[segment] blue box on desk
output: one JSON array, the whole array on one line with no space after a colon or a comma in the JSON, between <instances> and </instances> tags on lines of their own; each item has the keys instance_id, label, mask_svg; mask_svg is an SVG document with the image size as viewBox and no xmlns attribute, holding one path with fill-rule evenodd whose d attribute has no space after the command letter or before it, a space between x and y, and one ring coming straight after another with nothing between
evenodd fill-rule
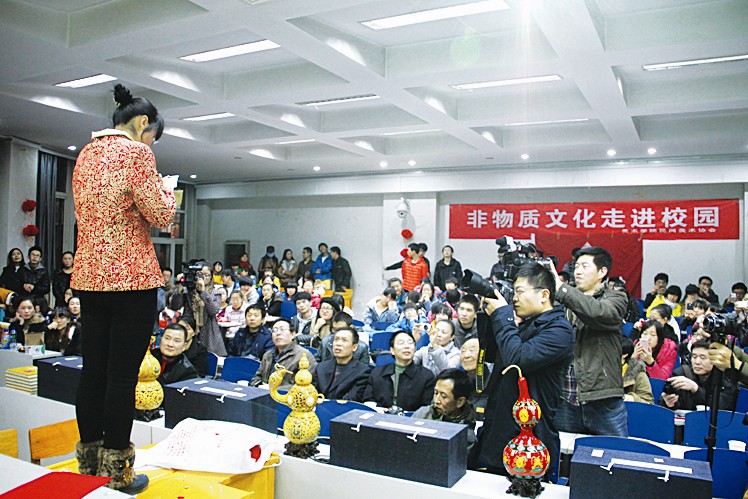
<instances>
[{"instance_id":1,"label":"blue box on desk","mask_svg":"<svg viewBox=\"0 0 748 499\"><path fill-rule=\"evenodd\" d=\"M38 396L70 404L75 406L77 391L82 370L83 362L82 357L78 356L68 356L66 357L58 357L34 360L34 364L38 367L38 371L37 390Z\"/></svg>"},{"instance_id":2,"label":"blue box on desk","mask_svg":"<svg viewBox=\"0 0 748 499\"><path fill-rule=\"evenodd\" d=\"M603 497L607 499L630 499L634 497L655 497L659 499L696 499L712 497L712 478L711 471L707 462L604 449L597 449L593 447L578 446L571 460L570 481L570 499L580 498Z\"/></svg>"},{"instance_id":3,"label":"blue box on desk","mask_svg":"<svg viewBox=\"0 0 748 499\"><path fill-rule=\"evenodd\" d=\"M451 487L466 474L467 462L467 426L461 424L410 418L361 410L354 410L333 418L330 423L330 464L353 469L440 486Z\"/></svg>"},{"instance_id":4,"label":"blue box on desk","mask_svg":"<svg viewBox=\"0 0 748 499\"><path fill-rule=\"evenodd\" d=\"M277 404L270 396L268 391L225 381L198 378L165 385L164 392L165 426L173 429L178 423L187 418L202 420L216 420L240 423L259 428L275 434L277 430Z\"/></svg>"}]
</instances>

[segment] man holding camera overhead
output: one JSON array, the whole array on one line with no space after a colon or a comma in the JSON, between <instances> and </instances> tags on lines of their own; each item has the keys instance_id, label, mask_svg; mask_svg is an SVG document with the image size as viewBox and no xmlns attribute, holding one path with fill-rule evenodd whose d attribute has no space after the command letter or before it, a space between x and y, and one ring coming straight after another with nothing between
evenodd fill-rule
<instances>
[{"instance_id":1,"label":"man holding camera overhead","mask_svg":"<svg viewBox=\"0 0 748 499\"><path fill-rule=\"evenodd\" d=\"M608 251L600 247L589 247L578 250L574 273L576 288L563 283L552 265L551 270L556 280L556 300L567 308L567 317L574 327L576 334L573 363L568 367L564 380L561 404L554 420L558 430L568 432L627 437L627 413L623 400L624 393L621 366L621 330L627 307L627 295L622 291L609 288L603 284L608 278L613 262Z\"/></svg>"}]
</instances>

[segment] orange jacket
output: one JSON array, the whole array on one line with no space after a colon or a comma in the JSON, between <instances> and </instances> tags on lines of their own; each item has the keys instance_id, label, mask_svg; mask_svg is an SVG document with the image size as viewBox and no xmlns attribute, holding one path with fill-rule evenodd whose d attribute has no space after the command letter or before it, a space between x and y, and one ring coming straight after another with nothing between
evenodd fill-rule
<instances>
[{"instance_id":1,"label":"orange jacket","mask_svg":"<svg viewBox=\"0 0 748 499\"><path fill-rule=\"evenodd\" d=\"M401 269L402 273L403 288L409 291L411 291L421 284L421 279L428 277L428 267L423 259L419 257L418 261L414 263L412 262L411 258L404 259Z\"/></svg>"},{"instance_id":2,"label":"orange jacket","mask_svg":"<svg viewBox=\"0 0 748 499\"><path fill-rule=\"evenodd\" d=\"M151 225L167 227L174 217L176 206L173 193L166 189L156 169L155 156L147 145L129 139L123 132L116 130L105 130L93 134L92 142L80 152L73 174L73 190L78 229L76 263L71 282L72 289L90 291L121 291L153 289L164 285L159 265L150 236Z\"/></svg>"}]
</instances>

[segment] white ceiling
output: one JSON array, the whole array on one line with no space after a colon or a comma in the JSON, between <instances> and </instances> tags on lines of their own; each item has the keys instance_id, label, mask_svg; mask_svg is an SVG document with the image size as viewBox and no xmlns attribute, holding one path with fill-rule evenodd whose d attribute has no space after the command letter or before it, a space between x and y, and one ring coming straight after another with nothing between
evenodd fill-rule
<instances>
[{"instance_id":1,"label":"white ceiling","mask_svg":"<svg viewBox=\"0 0 748 499\"><path fill-rule=\"evenodd\" d=\"M656 147L656 158L746 154L748 142L748 60L655 72L643 72L641 65L748 53L748 0L506 0L509 10L377 31L358 24L369 19L468 2L473 0L158 0L0 0L0 134L22 138L65 153L67 145L85 146L91 131L110 125L112 82L79 89L57 88L54 83L101 73L113 75L137 94L150 98L166 118L168 132L154 148L162 173L197 174L199 183L481 166L606 161L608 148L617 150L616 160L648 158L647 148ZM270 38L282 48L205 63L182 62L179 56ZM469 91L452 89L452 84L557 74L562 80ZM313 108L297 103L368 94L380 95L381 99ZM222 112L234 113L234 118L193 123L182 118ZM585 122L507 127L511 123L587 118ZM386 136L382 133L436 129L427 133ZM314 139L311 143L279 145L279 141Z\"/></svg>"}]
</instances>

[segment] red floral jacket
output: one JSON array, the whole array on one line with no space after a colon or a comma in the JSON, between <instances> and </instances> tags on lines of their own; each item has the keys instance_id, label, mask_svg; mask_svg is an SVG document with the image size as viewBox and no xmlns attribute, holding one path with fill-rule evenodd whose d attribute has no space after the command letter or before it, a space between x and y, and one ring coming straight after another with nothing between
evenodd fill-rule
<instances>
[{"instance_id":1,"label":"red floral jacket","mask_svg":"<svg viewBox=\"0 0 748 499\"><path fill-rule=\"evenodd\" d=\"M166 227L173 219L176 207L173 193L166 189L156 167L155 156L147 145L131 140L122 131L110 129L92 134L93 140L79 154L73 174L73 190L78 229L76 263L71 282L72 289L88 291L122 291L154 289L164 284L150 235L151 225Z\"/></svg>"}]
</instances>

